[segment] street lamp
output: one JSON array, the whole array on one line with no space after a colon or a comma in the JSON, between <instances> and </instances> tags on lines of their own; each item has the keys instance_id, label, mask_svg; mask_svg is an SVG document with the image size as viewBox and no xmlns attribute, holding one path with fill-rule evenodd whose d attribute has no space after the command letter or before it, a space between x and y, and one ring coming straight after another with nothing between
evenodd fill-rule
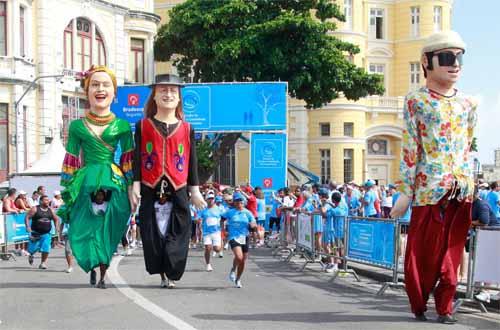
<instances>
[{"instance_id":1,"label":"street lamp","mask_svg":"<svg viewBox=\"0 0 500 330\"><path fill-rule=\"evenodd\" d=\"M28 87L20 97L14 104L14 112L16 117L15 130L16 155L16 172L19 173L20 171L20 161L19 163L20 156L18 143L18 116L20 113L19 109L18 109L20 104L22 100L27 94L27 93L35 87L38 80L48 78L55 78L57 82L58 81L65 76L62 74L58 74L56 75L44 75L36 77L30 84Z\"/></svg>"}]
</instances>

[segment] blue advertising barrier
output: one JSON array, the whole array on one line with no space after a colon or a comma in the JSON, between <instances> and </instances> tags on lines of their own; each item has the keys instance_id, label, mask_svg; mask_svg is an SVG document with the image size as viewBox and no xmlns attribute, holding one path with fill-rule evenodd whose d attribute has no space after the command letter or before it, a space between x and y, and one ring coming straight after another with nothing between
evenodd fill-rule
<instances>
[{"instance_id":1,"label":"blue advertising barrier","mask_svg":"<svg viewBox=\"0 0 500 330\"><path fill-rule=\"evenodd\" d=\"M276 190L286 186L287 164L286 156L287 144L287 139L286 134L279 133L277 134L269 134L253 133L251 137L250 164L249 175L250 173L250 184L254 187L258 186L262 187L264 191L269 190Z\"/></svg>"},{"instance_id":2,"label":"blue advertising barrier","mask_svg":"<svg viewBox=\"0 0 500 330\"><path fill-rule=\"evenodd\" d=\"M346 251L347 260L358 261L378 266L389 269L395 269L395 243L396 239L395 234L396 222L391 220L377 220L358 218L348 218L348 229L347 227L348 237Z\"/></svg>"}]
</instances>

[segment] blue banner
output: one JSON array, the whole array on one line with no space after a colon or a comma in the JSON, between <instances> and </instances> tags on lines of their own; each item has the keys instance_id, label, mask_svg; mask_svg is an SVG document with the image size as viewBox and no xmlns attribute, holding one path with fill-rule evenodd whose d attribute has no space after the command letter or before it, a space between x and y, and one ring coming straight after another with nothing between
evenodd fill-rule
<instances>
[{"instance_id":1,"label":"blue banner","mask_svg":"<svg viewBox=\"0 0 500 330\"><path fill-rule=\"evenodd\" d=\"M264 191L271 190L276 190L286 186L287 164L287 139L286 134L269 134L253 133L251 137L250 176L250 182L253 187L260 186Z\"/></svg>"},{"instance_id":2,"label":"blue banner","mask_svg":"<svg viewBox=\"0 0 500 330\"><path fill-rule=\"evenodd\" d=\"M391 269L394 268L395 230L395 222L376 221L359 219L350 219L348 224L349 228L349 239L346 253L347 257L354 260L358 260Z\"/></svg>"},{"instance_id":3,"label":"blue banner","mask_svg":"<svg viewBox=\"0 0 500 330\"><path fill-rule=\"evenodd\" d=\"M182 93L184 113L187 121L191 123L196 130L205 131L240 131L263 130L286 130L287 84L282 82L272 82L268 83L229 83L207 84L190 84L183 88Z\"/></svg>"},{"instance_id":4,"label":"blue banner","mask_svg":"<svg viewBox=\"0 0 500 330\"><path fill-rule=\"evenodd\" d=\"M128 121L131 125L134 132L135 132L135 123L143 117L143 110L147 100L151 92L151 88L143 85L141 86L118 86L117 93L115 100L111 105L111 109L117 117Z\"/></svg>"},{"instance_id":5,"label":"blue banner","mask_svg":"<svg viewBox=\"0 0 500 330\"><path fill-rule=\"evenodd\" d=\"M275 130L286 130L287 84L282 82L271 82L269 83L222 83L200 84L188 84L182 90L183 108L186 120L192 124L195 130L202 131L215 131L219 132L230 131ZM143 110L151 91L150 86L118 86L116 99L111 108L118 118L124 119L130 122L135 132L134 124L143 117Z\"/></svg>"}]
</instances>

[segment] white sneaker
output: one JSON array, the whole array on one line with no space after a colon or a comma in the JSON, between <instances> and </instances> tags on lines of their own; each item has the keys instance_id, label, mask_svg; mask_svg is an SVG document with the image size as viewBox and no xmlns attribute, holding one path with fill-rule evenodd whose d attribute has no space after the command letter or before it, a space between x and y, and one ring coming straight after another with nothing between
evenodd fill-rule
<instances>
[{"instance_id":1,"label":"white sneaker","mask_svg":"<svg viewBox=\"0 0 500 330\"><path fill-rule=\"evenodd\" d=\"M206 269L207 272L209 272L213 271L213 269L211 265L212 264L207 264Z\"/></svg>"},{"instance_id":2,"label":"white sneaker","mask_svg":"<svg viewBox=\"0 0 500 330\"><path fill-rule=\"evenodd\" d=\"M42 262L39 266L39 269L47 269L48 268L46 264L47 263Z\"/></svg>"},{"instance_id":3,"label":"white sneaker","mask_svg":"<svg viewBox=\"0 0 500 330\"><path fill-rule=\"evenodd\" d=\"M224 249L227 250L229 249L229 243L228 242L224 245Z\"/></svg>"},{"instance_id":4,"label":"white sneaker","mask_svg":"<svg viewBox=\"0 0 500 330\"><path fill-rule=\"evenodd\" d=\"M127 248L126 252L126 256L131 256L132 254L132 249L128 248Z\"/></svg>"},{"instance_id":5,"label":"white sneaker","mask_svg":"<svg viewBox=\"0 0 500 330\"><path fill-rule=\"evenodd\" d=\"M475 298L480 301L483 302L490 303L490 299L491 297L489 293L485 291L481 291L479 294L475 295Z\"/></svg>"},{"instance_id":6,"label":"white sneaker","mask_svg":"<svg viewBox=\"0 0 500 330\"><path fill-rule=\"evenodd\" d=\"M234 283L236 280L236 275L235 271L231 270L229 274L229 280Z\"/></svg>"},{"instance_id":7,"label":"white sneaker","mask_svg":"<svg viewBox=\"0 0 500 330\"><path fill-rule=\"evenodd\" d=\"M224 254L223 255L223 251L220 251L219 254L219 258L223 258Z\"/></svg>"},{"instance_id":8,"label":"white sneaker","mask_svg":"<svg viewBox=\"0 0 500 330\"><path fill-rule=\"evenodd\" d=\"M29 256L30 254L30 253L23 249L21 251L21 255L24 256Z\"/></svg>"},{"instance_id":9,"label":"white sneaker","mask_svg":"<svg viewBox=\"0 0 500 330\"><path fill-rule=\"evenodd\" d=\"M216 257L216 253L214 250L212 253L212 257Z\"/></svg>"},{"instance_id":10,"label":"white sneaker","mask_svg":"<svg viewBox=\"0 0 500 330\"><path fill-rule=\"evenodd\" d=\"M70 267L66 269L65 272L68 273L72 273L73 269L74 268Z\"/></svg>"},{"instance_id":11,"label":"white sneaker","mask_svg":"<svg viewBox=\"0 0 500 330\"><path fill-rule=\"evenodd\" d=\"M333 273L337 271L338 271L338 265L336 264L330 264L326 267L325 272L328 273Z\"/></svg>"},{"instance_id":12,"label":"white sneaker","mask_svg":"<svg viewBox=\"0 0 500 330\"><path fill-rule=\"evenodd\" d=\"M136 248L137 244L136 245L136 241L134 241L130 243L130 247L132 248Z\"/></svg>"},{"instance_id":13,"label":"white sneaker","mask_svg":"<svg viewBox=\"0 0 500 330\"><path fill-rule=\"evenodd\" d=\"M235 284L236 288L242 288L242 285L241 280L237 280L236 282L235 280Z\"/></svg>"},{"instance_id":14,"label":"white sneaker","mask_svg":"<svg viewBox=\"0 0 500 330\"><path fill-rule=\"evenodd\" d=\"M167 281L165 280L161 280L161 282L160 287L163 288L167 288Z\"/></svg>"},{"instance_id":15,"label":"white sneaker","mask_svg":"<svg viewBox=\"0 0 500 330\"><path fill-rule=\"evenodd\" d=\"M169 279L167 279L167 287L170 289L174 288L176 286L174 281Z\"/></svg>"}]
</instances>

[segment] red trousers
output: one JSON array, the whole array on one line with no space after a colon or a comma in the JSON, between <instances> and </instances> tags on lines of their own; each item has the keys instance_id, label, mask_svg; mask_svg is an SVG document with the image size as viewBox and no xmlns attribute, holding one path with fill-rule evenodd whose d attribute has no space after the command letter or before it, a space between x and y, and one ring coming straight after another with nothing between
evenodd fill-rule
<instances>
[{"instance_id":1,"label":"red trousers","mask_svg":"<svg viewBox=\"0 0 500 330\"><path fill-rule=\"evenodd\" d=\"M405 275L405 285L413 314L421 314L427 310L427 302L430 294L433 290L437 313L443 315L452 314L452 303L456 292L457 280L457 274L471 221L471 203L461 202L455 200L447 201L447 196L436 205L413 207L408 235L404 269ZM435 287L439 279L439 284Z\"/></svg>"}]
</instances>

